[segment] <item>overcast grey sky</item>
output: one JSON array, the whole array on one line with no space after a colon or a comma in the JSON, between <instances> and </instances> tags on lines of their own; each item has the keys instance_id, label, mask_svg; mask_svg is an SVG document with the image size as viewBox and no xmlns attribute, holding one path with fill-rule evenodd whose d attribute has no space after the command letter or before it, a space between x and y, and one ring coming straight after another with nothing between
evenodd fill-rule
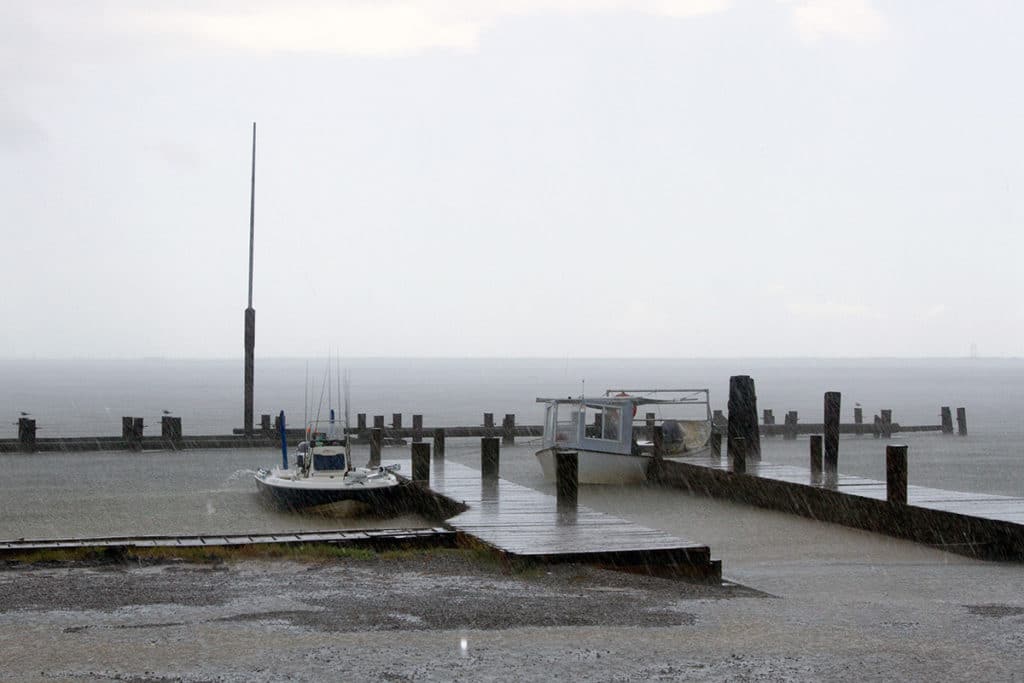
<instances>
[{"instance_id":1,"label":"overcast grey sky","mask_svg":"<svg viewBox=\"0 0 1024 683\"><path fill-rule=\"evenodd\" d=\"M560 0L407 2L6 0L0 7L0 179L3 213L0 259L0 357L240 356L247 273L250 128L257 121L256 269L257 355L430 356L965 356L973 343L981 355L1024 355L1024 303L1021 299L1024 203L1024 91L1020 86L1024 5L1010 2L873 2L869 0Z\"/></svg>"}]
</instances>

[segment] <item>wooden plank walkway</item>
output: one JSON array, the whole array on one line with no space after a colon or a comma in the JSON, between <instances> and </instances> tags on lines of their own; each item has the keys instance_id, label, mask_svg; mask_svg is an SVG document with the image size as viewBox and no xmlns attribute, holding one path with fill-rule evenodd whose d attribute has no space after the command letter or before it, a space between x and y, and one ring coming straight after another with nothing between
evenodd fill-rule
<instances>
[{"instance_id":1,"label":"wooden plank walkway","mask_svg":"<svg viewBox=\"0 0 1024 683\"><path fill-rule=\"evenodd\" d=\"M662 482L697 492L906 538L977 557L1006 560L1024 561L1024 497L954 491L914 485L909 485L907 506L888 503L886 482L841 473L831 482L822 475L815 478L809 468L748 460L745 474L733 473L728 456L707 456L665 461L661 476Z\"/></svg>"},{"instance_id":2,"label":"wooden plank walkway","mask_svg":"<svg viewBox=\"0 0 1024 683\"><path fill-rule=\"evenodd\" d=\"M418 529L331 530L311 532L281 532L256 534L156 535L53 539L21 539L0 541L0 554L5 554L48 549L99 548L165 548L238 546L270 544L328 543L340 545L369 545L392 546L414 543L427 543L434 545L455 543L455 532L442 528Z\"/></svg>"},{"instance_id":3,"label":"wooden plank walkway","mask_svg":"<svg viewBox=\"0 0 1024 683\"><path fill-rule=\"evenodd\" d=\"M681 538L581 506L569 511L560 511L555 497L503 479L483 479L480 471L455 462L434 458L431 463L429 490L456 503L463 504L469 508L447 520L447 526L499 552L508 559L523 558L547 562L584 562L614 566L619 569L688 576L706 579L721 579L721 562L712 559L707 545ZM409 472L407 463L402 461L402 471Z\"/></svg>"}]
</instances>

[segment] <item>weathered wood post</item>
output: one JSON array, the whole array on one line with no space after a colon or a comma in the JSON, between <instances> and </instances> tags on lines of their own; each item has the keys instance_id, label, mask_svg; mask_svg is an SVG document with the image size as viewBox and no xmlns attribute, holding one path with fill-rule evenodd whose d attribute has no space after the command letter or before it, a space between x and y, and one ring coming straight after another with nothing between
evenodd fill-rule
<instances>
[{"instance_id":1,"label":"weathered wood post","mask_svg":"<svg viewBox=\"0 0 1024 683\"><path fill-rule=\"evenodd\" d=\"M771 427L775 425L775 420L773 412L773 409L763 409L763 423L765 427ZM773 432L768 429L765 429L765 436L773 436Z\"/></svg>"},{"instance_id":2,"label":"weathered wood post","mask_svg":"<svg viewBox=\"0 0 1024 683\"><path fill-rule=\"evenodd\" d=\"M375 426L370 432L369 444L370 448L370 455L368 465L371 468L381 466L381 455L383 436L383 429Z\"/></svg>"},{"instance_id":3,"label":"weathered wood post","mask_svg":"<svg viewBox=\"0 0 1024 683\"><path fill-rule=\"evenodd\" d=\"M392 428L396 430L402 429L402 413L393 413L392 418Z\"/></svg>"},{"instance_id":4,"label":"weathered wood post","mask_svg":"<svg viewBox=\"0 0 1024 683\"><path fill-rule=\"evenodd\" d=\"M36 434L37 428L35 419L21 417L18 421L18 439L21 452L26 453L34 453L36 450Z\"/></svg>"},{"instance_id":5,"label":"weathered wood post","mask_svg":"<svg viewBox=\"0 0 1024 683\"><path fill-rule=\"evenodd\" d=\"M652 412L646 412L645 417L645 426L650 434L655 426L656 418L656 413Z\"/></svg>"},{"instance_id":6,"label":"weathered wood post","mask_svg":"<svg viewBox=\"0 0 1024 683\"><path fill-rule=\"evenodd\" d=\"M861 407L858 406L854 408L854 415L855 433L860 436L863 432L863 411Z\"/></svg>"},{"instance_id":7,"label":"weathered wood post","mask_svg":"<svg viewBox=\"0 0 1024 683\"><path fill-rule=\"evenodd\" d=\"M484 431L485 435L489 437L494 435L494 422L493 413L483 413L483 421Z\"/></svg>"},{"instance_id":8,"label":"weathered wood post","mask_svg":"<svg viewBox=\"0 0 1024 683\"><path fill-rule=\"evenodd\" d=\"M907 491L908 486L907 457L908 446L904 445L886 445L886 469L887 499L890 504L906 505L908 500Z\"/></svg>"},{"instance_id":9,"label":"weathered wood post","mask_svg":"<svg viewBox=\"0 0 1024 683\"><path fill-rule=\"evenodd\" d=\"M827 476L837 475L838 469L839 432L841 399L841 393L832 391L824 393L824 433L823 438L824 456L823 460L824 470Z\"/></svg>"},{"instance_id":10,"label":"weathered wood post","mask_svg":"<svg viewBox=\"0 0 1024 683\"><path fill-rule=\"evenodd\" d=\"M446 444L445 443L445 432L444 428L435 428L433 432L434 452L434 456L438 458L443 458L445 455Z\"/></svg>"},{"instance_id":11,"label":"weathered wood post","mask_svg":"<svg viewBox=\"0 0 1024 683\"><path fill-rule=\"evenodd\" d=\"M784 440L796 440L798 429L798 411L792 410L787 412L785 419L784 434Z\"/></svg>"},{"instance_id":12,"label":"weathered wood post","mask_svg":"<svg viewBox=\"0 0 1024 683\"><path fill-rule=\"evenodd\" d=\"M722 410L713 410L712 423L713 426L723 426L727 424L727 419L724 414Z\"/></svg>"},{"instance_id":13,"label":"weathered wood post","mask_svg":"<svg viewBox=\"0 0 1024 683\"><path fill-rule=\"evenodd\" d=\"M413 428L412 441L416 443L422 442L423 416L420 414L414 414L412 417L412 430Z\"/></svg>"},{"instance_id":14,"label":"weathered wood post","mask_svg":"<svg viewBox=\"0 0 1024 683\"><path fill-rule=\"evenodd\" d=\"M271 416L268 414L261 414L261 431L264 436L271 436Z\"/></svg>"},{"instance_id":15,"label":"weathered wood post","mask_svg":"<svg viewBox=\"0 0 1024 683\"><path fill-rule=\"evenodd\" d=\"M503 422L503 428L502 445L514 445L515 441L515 414L505 414Z\"/></svg>"},{"instance_id":16,"label":"weathered wood post","mask_svg":"<svg viewBox=\"0 0 1024 683\"><path fill-rule=\"evenodd\" d=\"M810 435L810 471L812 483L816 483L820 482L822 476L823 462L823 439L822 435Z\"/></svg>"},{"instance_id":17,"label":"weathered wood post","mask_svg":"<svg viewBox=\"0 0 1024 683\"><path fill-rule=\"evenodd\" d=\"M556 506L559 511L573 510L577 507L578 499L578 451L556 450L555 454L556 486Z\"/></svg>"},{"instance_id":18,"label":"weathered wood post","mask_svg":"<svg viewBox=\"0 0 1024 683\"><path fill-rule=\"evenodd\" d=\"M710 441L711 454L717 457L721 457L722 433L716 430L711 432Z\"/></svg>"},{"instance_id":19,"label":"weathered wood post","mask_svg":"<svg viewBox=\"0 0 1024 683\"><path fill-rule=\"evenodd\" d=\"M728 425L727 430L728 450L732 454L734 439L741 438L745 439L744 455L755 461L760 459L760 447L755 388L754 380L749 376L741 375L730 377L730 390L728 404Z\"/></svg>"},{"instance_id":20,"label":"weathered wood post","mask_svg":"<svg viewBox=\"0 0 1024 683\"><path fill-rule=\"evenodd\" d=\"M181 428L181 418L164 415L161 419L161 437L170 441L176 445L180 443L182 437Z\"/></svg>"},{"instance_id":21,"label":"weathered wood post","mask_svg":"<svg viewBox=\"0 0 1024 683\"><path fill-rule=\"evenodd\" d=\"M733 472L737 474L745 474L746 470L747 452L747 440L743 437L734 437L728 444L728 453L731 458L733 467Z\"/></svg>"},{"instance_id":22,"label":"weathered wood post","mask_svg":"<svg viewBox=\"0 0 1024 683\"><path fill-rule=\"evenodd\" d=\"M876 413L873 417L873 425L872 432L875 439L880 438L882 432L881 423L881 418Z\"/></svg>"},{"instance_id":23,"label":"weathered wood post","mask_svg":"<svg viewBox=\"0 0 1024 683\"><path fill-rule=\"evenodd\" d=\"M953 421L951 409L949 406L943 406L940 408L942 433L944 434L953 435Z\"/></svg>"},{"instance_id":24,"label":"weathered wood post","mask_svg":"<svg viewBox=\"0 0 1024 683\"><path fill-rule=\"evenodd\" d=\"M357 413L357 430L360 434L367 429L367 417L366 413Z\"/></svg>"},{"instance_id":25,"label":"weathered wood post","mask_svg":"<svg viewBox=\"0 0 1024 683\"><path fill-rule=\"evenodd\" d=\"M429 483L430 473L430 444L422 442L411 444L411 457L412 479L415 483L419 483L425 486Z\"/></svg>"},{"instance_id":26,"label":"weathered wood post","mask_svg":"<svg viewBox=\"0 0 1024 683\"><path fill-rule=\"evenodd\" d=\"M881 415L880 424L882 438L890 438L892 435L892 409L884 409L880 411Z\"/></svg>"},{"instance_id":27,"label":"weathered wood post","mask_svg":"<svg viewBox=\"0 0 1024 683\"><path fill-rule=\"evenodd\" d=\"M375 415L373 418L373 429L379 429L384 430L384 415Z\"/></svg>"},{"instance_id":28,"label":"weathered wood post","mask_svg":"<svg viewBox=\"0 0 1024 683\"><path fill-rule=\"evenodd\" d=\"M125 442L128 449L135 451L141 450L141 437L142 431L141 418L136 418L125 415L122 419L122 437Z\"/></svg>"},{"instance_id":29,"label":"weathered wood post","mask_svg":"<svg viewBox=\"0 0 1024 683\"><path fill-rule=\"evenodd\" d=\"M500 443L498 437L483 437L481 440L481 477L484 479L498 479L499 473Z\"/></svg>"},{"instance_id":30,"label":"weathered wood post","mask_svg":"<svg viewBox=\"0 0 1024 683\"><path fill-rule=\"evenodd\" d=\"M957 407L957 414L958 432L960 436L967 436L967 426L966 409L963 407Z\"/></svg>"}]
</instances>

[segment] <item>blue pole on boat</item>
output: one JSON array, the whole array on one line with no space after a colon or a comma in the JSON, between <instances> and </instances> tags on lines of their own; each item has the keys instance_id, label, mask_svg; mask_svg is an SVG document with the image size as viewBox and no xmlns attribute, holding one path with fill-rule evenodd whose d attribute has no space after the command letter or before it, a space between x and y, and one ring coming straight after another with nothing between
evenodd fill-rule
<instances>
[{"instance_id":1,"label":"blue pole on boat","mask_svg":"<svg viewBox=\"0 0 1024 683\"><path fill-rule=\"evenodd\" d=\"M333 428L335 421L335 410L331 407L330 412L329 422L331 426ZM333 433L333 429L332 428L332 433Z\"/></svg>"},{"instance_id":2,"label":"blue pole on boat","mask_svg":"<svg viewBox=\"0 0 1024 683\"><path fill-rule=\"evenodd\" d=\"M288 470L287 440L286 435L285 414L283 410L279 413L279 430L281 439L282 461L284 470Z\"/></svg>"}]
</instances>

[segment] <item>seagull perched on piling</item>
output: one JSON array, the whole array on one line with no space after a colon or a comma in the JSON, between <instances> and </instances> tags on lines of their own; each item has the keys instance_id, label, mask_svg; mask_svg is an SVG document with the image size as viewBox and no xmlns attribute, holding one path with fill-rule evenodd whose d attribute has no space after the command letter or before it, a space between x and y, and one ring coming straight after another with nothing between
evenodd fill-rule
<instances>
[{"instance_id":1,"label":"seagull perched on piling","mask_svg":"<svg viewBox=\"0 0 1024 683\"><path fill-rule=\"evenodd\" d=\"M30 416L30 413L22 411L19 412L21 413L19 413L21 417L25 417Z\"/></svg>"},{"instance_id":2,"label":"seagull perched on piling","mask_svg":"<svg viewBox=\"0 0 1024 683\"><path fill-rule=\"evenodd\" d=\"M171 411L165 409L161 412L165 415L171 415Z\"/></svg>"}]
</instances>

